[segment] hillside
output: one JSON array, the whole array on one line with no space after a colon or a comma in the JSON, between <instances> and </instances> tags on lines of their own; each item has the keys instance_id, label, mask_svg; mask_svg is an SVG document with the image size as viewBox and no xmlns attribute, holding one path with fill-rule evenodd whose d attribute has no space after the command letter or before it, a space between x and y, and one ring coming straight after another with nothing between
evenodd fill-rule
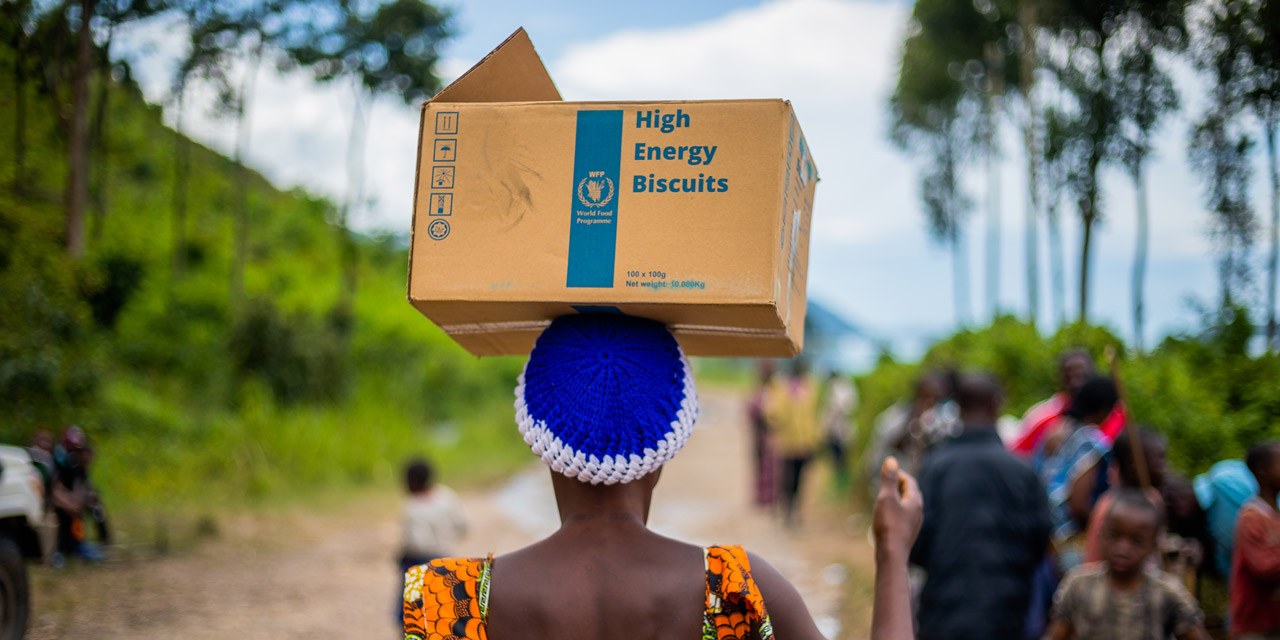
<instances>
[{"instance_id":1,"label":"hillside","mask_svg":"<svg viewBox=\"0 0 1280 640\"><path fill-rule=\"evenodd\" d=\"M8 409L0 420L0 442L23 443L35 429L81 424L95 447L95 475L110 506L136 511L247 502L319 487L390 481L410 454L431 453L451 476L483 477L508 468L527 454L510 424L510 391L520 364L517 359L475 359L461 350L405 302L406 251L389 238L356 237L357 293L349 310L340 304L343 241L332 203L300 191L281 191L255 172L248 177L249 221L243 298L231 294L234 206L239 193L235 163L162 125L160 107L147 104L127 78L112 84L103 117L106 143L91 154L88 255L71 262L62 246L67 139L54 115L58 106L34 81L16 87L12 49L0 51L0 120L10 125L0 136L10 152L0 155L0 372L0 400ZM25 128L15 126L19 94L26 98ZM178 161L189 144L189 172L181 178ZM186 216L174 214L185 193ZM20 173L17 149L26 149Z\"/></svg>"}]
</instances>

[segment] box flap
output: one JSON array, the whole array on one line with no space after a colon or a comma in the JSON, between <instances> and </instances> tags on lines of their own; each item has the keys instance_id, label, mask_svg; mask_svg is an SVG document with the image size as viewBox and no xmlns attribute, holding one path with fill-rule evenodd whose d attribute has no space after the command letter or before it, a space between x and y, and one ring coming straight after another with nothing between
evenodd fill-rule
<instances>
[{"instance_id":1,"label":"box flap","mask_svg":"<svg viewBox=\"0 0 1280 640\"><path fill-rule=\"evenodd\" d=\"M561 97L524 29L519 28L501 44L474 66L429 101L454 102L518 102L561 101Z\"/></svg>"}]
</instances>

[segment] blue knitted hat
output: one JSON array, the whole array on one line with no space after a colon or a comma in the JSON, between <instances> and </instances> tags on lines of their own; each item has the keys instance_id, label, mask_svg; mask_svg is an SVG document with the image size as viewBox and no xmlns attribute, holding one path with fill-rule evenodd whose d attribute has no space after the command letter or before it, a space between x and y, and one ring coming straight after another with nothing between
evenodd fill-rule
<instances>
[{"instance_id":1,"label":"blue knitted hat","mask_svg":"<svg viewBox=\"0 0 1280 640\"><path fill-rule=\"evenodd\" d=\"M645 475L669 461L688 439L697 415L696 391L690 367L678 343L661 323L623 315L584 314L559 317L539 337L515 389L516 422L527 444L555 471L591 484L629 482Z\"/></svg>"}]
</instances>

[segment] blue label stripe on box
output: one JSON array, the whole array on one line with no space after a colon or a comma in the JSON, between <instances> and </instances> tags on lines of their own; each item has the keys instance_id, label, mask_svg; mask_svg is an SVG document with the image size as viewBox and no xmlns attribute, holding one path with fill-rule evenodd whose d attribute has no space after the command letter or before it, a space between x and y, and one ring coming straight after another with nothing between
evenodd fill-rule
<instances>
[{"instance_id":1,"label":"blue label stripe on box","mask_svg":"<svg viewBox=\"0 0 1280 640\"><path fill-rule=\"evenodd\" d=\"M570 213L570 232L566 287L613 287L617 230L618 203L621 189L620 170L623 112L619 110L592 110L577 112L574 166Z\"/></svg>"}]
</instances>

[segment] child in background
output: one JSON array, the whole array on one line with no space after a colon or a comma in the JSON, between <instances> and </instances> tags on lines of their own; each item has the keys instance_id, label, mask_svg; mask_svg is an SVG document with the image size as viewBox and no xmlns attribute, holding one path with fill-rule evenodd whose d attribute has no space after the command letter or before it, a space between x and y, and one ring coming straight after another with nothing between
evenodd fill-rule
<instances>
[{"instance_id":1,"label":"child in background","mask_svg":"<svg viewBox=\"0 0 1280 640\"><path fill-rule=\"evenodd\" d=\"M1147 565L1146 560L1156 549L1156 538L1161 522L1161 513L1138 489L1117 490L1101 529L1104 562L1084 564L1068 573L1055 596L1050 625L1044 636L1045 640L1066 640L1071 637L1093 640L1133 640L1164 639L1171 635L1180 640L1209 640L1203 625L1203 615L1194 599L1176 579Z\"/></svg>"},{"instance_id":2,"label":"child in background","mask_svg":"<svg viewBox=\"0 0 1280 640\"><path fill-rule=\"evenodd\" d=\"M400 562L400 573L402 577L409 568L442 557L455 555L455 546L465 533L466 525L460 502L455 492L446 486L434 482L434 470L426 460L419 458L413 460L407 465L405 473L406 488L409 494L404 504L403 515L403 544Z\"/></svg>"},{"instance_id":3,"label":"child in background","mask_svg":"<svg viewBox=\"0 0 1280 640\"><path fill-rule=\"evenodd\" d=\"M1258 494L1245 502L1240 511L1235 531L1230 586L1230 632L1232 638L1266 640L1280 638L1280 514L1277 510L1277 495L1280 490L1280 440L1256 445L1246 454L1246 465L1258 482Z\"/></svg>"},{"instance_id":4,"label":"child in background","mask_svg":"<svg viewBox=\"0 0 1280 640\"><path fill-rule=\"evenodd\" d=\"M1098 499L1090 516L1086 534L1085 563L1098 562L1103 560L1101 533L1110 506L1117 492L1124 489L1140 489L1142 485L1137 466L1131 434L1126 430L1118 435L1112 448L1111 467L1113 474L1112 483L1114 488L1102 494ZM1149 428L1139 428L1138 434L1144 455L1150 489L1145 492L1145 496L1163 515L1166 510L1161 492L1163 488L1166 474L1167 444L1163 436Z\"/></svg>"}]
</instances>

